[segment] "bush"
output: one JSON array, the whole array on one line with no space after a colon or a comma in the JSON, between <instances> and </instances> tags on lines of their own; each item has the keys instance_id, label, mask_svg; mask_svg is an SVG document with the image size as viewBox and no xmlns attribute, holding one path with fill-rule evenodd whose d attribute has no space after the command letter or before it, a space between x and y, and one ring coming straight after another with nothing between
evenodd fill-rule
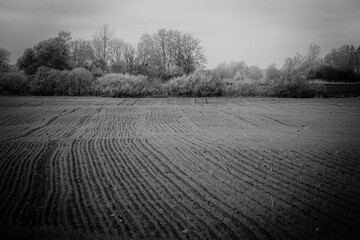
<instances>
[{"instance_id":1,"label":"bush","mask_svg":"<svg viewBox=\"0 0 360 240\"><path fill-rule=\"evenodd\" d=\"M69 95L74 96L93 95L91 94L110 97L145 97L154 96L161 97L165 96L184 97L214 97L218 96L241 97L269 96L274 97L305 97L326 96L326 86L319 84L313 84L309 82L304 74L297 74L282 72L278 79L267 80L267 84L248 83L232 81L228 86L214 73L198 71L192 74L170 79L167 83L162 83L160 79L150 79L142 75L132 75L115 73L113 74L107 74L99 78L95 82L92 73L83 68L76 68L71 71L65 70L58 70L45 67L40 67L31 80L27 80L26 76L19 72L11 73L7 73L0 75L0 92L15 94L22 94L31 93L37 95Z\"/></svg>"},{"instance_id":2,"label":"bush","mask_svg":"<svg viewBox=\"0 0 360 240\"><path fill-rule=\"evenodd\" d=\"M62 95L79 96L88 95L93 92L93 82L94 77L89 71L83 68L76 68L71 71L65 70L58 70L46 67L40 67L33 78L31 82L31 92L36 95Z\"/></svg>"},{"instance_id":3,"label":"bush","mask_svg":"<svg viewBox=\"0 0 360 240\"><path fill-rule=\"evenodd\" d=\"M200 72L195 72L195 73L185 76L178 77L170 79L170 81L164 85L168 95L173 96L188 96L186 97L195 96L203 97L214 96L221 96L223 92L223 83L218 77L213 74L207 74Z\"/></svg>"},{"instance_id":4,"label":"bush","mask_svg":"<svg viewBox=\"0 0 360 240\"><path fill-rule=\"evenodd\" d=\"M111 74L107 74L102 77L97 79L96 84L96 93L102 96L117 97L138 97L151 96L158 95L161 90L160 83L154 80L149 80L146 76L140 75L134 76L136 75L113 73Z\"/></svg>"},{"instance_id":5,"label":"bush","mask_svg":"<svg viewBox=\"0 0 360 240\"><path fill-rule=\"evenodd\" d=\"M165 90L166 88L167 95L172 96L186 96L190 97L195 95L195 87L197 83L198 79L196 76L196 73L187 76L185 75L183 76L170 79L166 84L164 84Z\"/></svg>"},{"instance_id":6,"label":"bush","mask_svg":"<svg viewBox=\"0 0 360 240\"><path fill-rule=\"evenodd\" d=\"M29 84L27 78L23 73L19 72L12 72L10 73L4 73L0 74L0 92L14 94L27 94L29 91Z\"/></svg>"},{"instance_id":7,"label":"bush","mask_svg":"<svg viewBox=\"0 0 360 240\"><path fill-rule=\"evenodd\" d=\"M196 96L205 97L212 97L219 96L223 95L223 90L224 84L219 78L214 75L211 74L207 76L203 74L202 75L199 79L195 87L195 92Z\"/></svg>"},{"instance_id":8,"label":"bush","mask_svg":"<svg viewBox=\"0 0 360 240\"><path fill-rule=\"evenodd\" d=\"M255 83L244 83L238 82L232 85L224 87L224 93L226 96L233 97L249 97L262 96L266 96L267 92L267 85L262 85Z\"/></svg>"},{"instance_id":9,"label":"bush","mask_svg":"<svg viewBox=\"0 0 360 240\"><path fill-rule=\"evenodd\" d=\"M93 76L97 78L100 77L104 76L105 72L106 71L104 71L100 68L96 67L92 67L94 68L91 68L91 72Z\"/></svg>"},{"instance_id":10,"label":"bush","mask_svg":"<svg viewBox=\"0 0 360 240\"><path fill-rule=\"evenodd\" d=\"M281 70L277 69L275 64L272 64L268 66L266 70L266 77L265 77L267 82L269 83L277 81L281 76Z\"/></svg>"},{"instance_id":11,"label":"bush","mask_svg":"<svg viewBox=\"0 0 360 240\"><path fill-rule=\"evenodd\" d=\"M306 74L306 78L309 80L318 79L324 80L332 82L359 82L360 80L360 74L354 72L353 69L347 69L325 64L319 64L313 66L309 68Z\"/></svg>"},{"instance_id":12,"label":"bush","mask_svg":"<svg viewBox=\"0 0 360 240\"><path fill-rule=\"evenodd\" d=\"M213 70L213 73L221 79L231 79L244 80L248 78L249 68L246 64L246 63L242 61L240 62L221 63Z\"/></svg>"},{"instance_id":13,"label":"bush","mask_svg":"<svg viewBox=\"0 0 360 240\"><path fill-rule=\"evenodd\" d=\"M89 71L83 68L75 68L68 74L67 87L67 95L74 95L79 96L90 95L93 91L94 78L93 74Z\"/></svg>"},{"instance_id":14,"label":"bush","mask_svg":"<svg viewBox=\"0 0 360 240\"><path fill-rule=\"evenodd\" d=\"M117 61L111 64L110 69L111 72L114 73L125 73L126 71L126 62L123 60L119 60L121 61Z\"/></svg>"},{"instance_id":15,"label":"bush","mask_svg":"<svg viewBox=\"0 0 360 240\"><path fill-rule=\"evenodd\" d=\"M37 95L68 95L68 82L69 70L58 70L46 67L40 67L37 71L31 82L31 93Z\"/></svg>"},{"instance_id":16,"label":"bush","mask_svg":"<svg viewBox=\"0 0 360 240\"><path fill-rule=\"evenodd\" d=\"M325 90L319 85L309 83L304 76L294 75L290 75L288 76L284 75L272 85L270 85L267 94L269 96L275 97L298 98L313 97L318 96L322 96Z\"/></svg>"}]
</instances>

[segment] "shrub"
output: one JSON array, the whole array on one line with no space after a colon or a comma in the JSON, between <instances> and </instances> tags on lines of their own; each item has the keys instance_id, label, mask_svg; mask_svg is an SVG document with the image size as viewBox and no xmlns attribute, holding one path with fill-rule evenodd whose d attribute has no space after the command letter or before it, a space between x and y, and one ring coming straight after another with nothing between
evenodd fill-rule
<instances>
[{"instance_id":1,"label":"shrub","mask_svg":"<svg viewBox=\"0 0 360 240\"><path fill-rule=\"evenodd\" d=\"M221 79L232 79L243 80L248 77L248 72L249 68L246 64L246 63L242 61L240 62L220 63L213 71L213 73Z\"/></svg>"},{"instance_id":2,"label":"shrub","mask_svg":"<svg viewBox=\"0 0 360 240\"><path fill-rule=\"evenodd\" d=\"M148 80L147 76L139 75L133 75L125 74L113 73L111 74L107 74L102 77L97 79L96 84L96 93L102 96L119 97L138 97L156 95L160 93L160 87L159 83L153 80Z\"/></svg>"},{"instance_id":3,"label":"shrub","mask_svg":"<svg viewBox=\"0 0 360 240\"><path fill-rule=\"evenodd\" d=\"M170 79L166 84L164 84L165 90L166 88L167 95L172 96L193 96L195 92L196 80L193 76L195 75L193 74L192 74L188 76L183 76Z\"/></svg>"},{"instance_id":4,"label":"shrub","mask_svg":"<svg viewBox=\"0 0 360 240\"><path fill-rule=\"evenodd\" d=\"M186 76L186 75L180 77L172 78L169 82L164 85L168 95L173 96L188 96L186 97L195 96L205 97L208 96L221 96L223 91L223 82L214 74L206 74L198 71L192 74Z\"/></svg>"},{"instance_id":5,"label":"shrub","mask_svg":"<svg viewBox=\"0 0 360 240\"><path fill-rule=\"evenodd\" d=\"M143 91L144 96L151 96L162 97L166 95L166 93L162 84L162 80L160 79L150 79L148 78L145 84L145 88L146 87Z\"/></svg>"},{"instance_id":6,"label":"shrub","mask_svg":"<svg viewBox=\"0 0 360 240\"><path fill-rule=\"evenodd\" d=\"M118 61L117 61L111 64L110 69L112 73L125 73L126 71L126 62L124 60L120 60Z\"/></svg>"},{"instance_id":7,"label":"shrub","mask_svg":"<svg viewBox=\"0 0 360 240\"><path fill-rule=\"evenodd\" d=\"M57 95L64 96L69 95L69 77L70 71L68 70L54 70L54 68L51 72L51 74L49 77L48 81L52 81L54 86L53 93L52 95Z\"/></svg>"},{"instance_id":8,"label":"shrub","mask_svg":"<svg viewBox=\"0 0 360 240\"><path fill-rule=\"evenodd\" d=\"M262 96L266 96L267 92L267 90L266 85L262 85L255 83L248 83L236 82L235 84L228 86L227 85L224 89L224 93L226 96L233 97L249 97Z\"/></svg>"},{"instance_id":9,"label":"shrub","mask_svg":"<svg viewBox=\"0 0 360 240\"><path fill-rule=\"evenodd\" d=\"M31 93L35 95L52 95L54 86L51 85L54 85L46 80L50 78L48 77L51 73L49 72L53 69L46 67L39 67L35 73L34 77L31 80L31 86L30 84L31 89Z\"/></svg>"},{"instance_id":10,"label":"shrub","mask_svg":"<svg viewBox=\"0 0 360 240\"><path fill-rule=\"evenodd\" d=\"M89 95L93 92L94 77L92 73L89 71L83 68L74 68L68 75L67 86L67 95L74 95L78 96Z\"/></svg>"},{"instance_id":11,"label":"shrub","mask_svg":"<svg viewBox=\"0 0 360 240\"><path fill-rule=\"evenodd\" d=\"M195 95L198 96L203 97L220 96L223 94L223 90L224 84L219 78L212 74L211 74L207 76L203 74L202 75L197 82L196 86L195 87Z\"/></svg>"},{"instance_id":12,"label":"shrub","mask_svg":"<svg viewBox=\"0 0 360 240\"><path fill-rule=\"evenodd\" d=\"M31 82L31 93L38 95L68 95L68 80L69 70L58 70L46 67L40 67L37 71Z\"/></svg>"},{"instance_id":13,"label":"shrub","mask_svg":"<svg viewBox=\"0 0 360 240\"><path fill-rule=\"evenodd\" d=\"M79 96L88 95L93 92L93 80L94 78L91 72L83 68L77 68L70 71L66 70L58 70L46 67L40 67L33 78L31 82L31 92L36 95L62 95Z\"/></svg>"},{"instance_id":14,"label":"shrub","mask_svg":"<svg viewBox=\"0 0 360 240\"><path fill-rule=\"evenodd\" d=\"M311 80L314 79L320 79L332 82L356 82L360 81L360 74L354 72L353 69L342 68L330 65L324 64L319 64L313 66L309 68L306 74L307 79Z\"/></svg>"},{"instance_id":15,"label":"shrub","mask_svg":"<svg viewBox=\"0 0 360 240\"><path fill-rule=\"evenodd\" d=\"M304 76L296 75L283 75L280 79L273 84L269 86L267 94L269 96L275 97L298 98L310 97L321 96L324 90L321 86L309 83Z\"/></svg>"},{"instance_id":16,"label":"shrub","mask_svg":"<svg viewBox=\"0 0 360 240\"><path fill-rule=\"evenodd\" d=\"M0 73L6 73L10 71L10 52L2 48L0 48Z\"/></svg>"},{"instance_id":17,"label":"shrub","mask_svg":"<svg viewBox=\"0 0 360 240\"><path fill-rule=\"evenodd\" d=\"M92 69L91 67L91 73L92 73L94 77L100 77L104 76L105 72L105 70L104 72L101 68L97 67L93 67Z\"/></svg>"},{"instance_id":18,"label":"shrub","mask_svg":"<svg viewBox=\"0 0 360 240\"><path fill-rule=\"evenodd\" d=\"M27 78L23 73L19 72L12 72L10 73L4 73L0 74L0 92L4 92L12 94L27 94L29 90L29 84L27 80Z\"/></svg>"},{"instance_id":19,"label":"shrub","mask_svg":"<svg viewBox=\"0 0 360 240\"><path fill-rule=\"evenodd\" d=\"M275 64L272 64L268 66L266 70L266 77L265 77L267 82L269 83L277 81L281 76L281 70L277 69Z\"/></svg>"}]
</instances>

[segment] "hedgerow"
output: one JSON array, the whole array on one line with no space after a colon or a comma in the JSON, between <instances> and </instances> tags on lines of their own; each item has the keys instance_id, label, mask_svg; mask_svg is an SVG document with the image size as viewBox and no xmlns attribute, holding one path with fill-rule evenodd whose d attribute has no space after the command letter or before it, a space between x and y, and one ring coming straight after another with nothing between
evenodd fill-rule
<instances>
[{"instance_id":1,"label":"hedgerow","mask_svg":"<svg viewBox=\"0 0 360 240\"><path fill-rule=\"evenodd\" d=\"M91 72L83 68L76 68L70 71L68 70L59 70L46 67L40 67L37 71L35 75L30 81L30 92L35 95L52 95L75 96L80 96L89 95L93 93L93 86L94 78Z\"/></svg>"},{"instance_id":2,"label":"hedgerow","mask_svg":"<svg viewBox=\"0 0 360 240\"><path fill-rule=\"evenodd\" d=\"M114 73L110 74L107 74L97 79L95 85L95 92L97 95L111 97L136 97L157 96L161 91L161 86L159 82L155 80L149 80L146 76L140 75L133 75L118 73Z\"/></svg>"},{"instance_id":3,"label":"hedgerow","mask_svg":"<svg viewBox=\"0 0 360 240\"><path fill-rule=\"evenodd\" d=\"M8 73L1 73L0 76L0 92L10 94L27 94L29 90L29 85L27 79L27 78L23 73L19 72L12 72Z\"/></svg>"},{"instance_id":4,"label":"hedgerow","mask_svg":"<svg viewBox=\"0 0 360 240\"><path fill-rule=\"evenodd\" d=\"M237 81L235 80L230 83L226 83L215 74L198 71L191 74L173 78L164 83L159 79L154 79L141 75L133 75L118 73L111 73L95 79L91 72L83 68L76 68L72 70L58 70L46 67L40 67L34 76L28 78L20 72L2 74L0 77L0 91L11 94L55 95L70 96L84 96L93 95L109 97L215 97L219 96L232 97L305 97L326 96L324 86L317 84L311 84L303 75L282 74L278 78L269 80L264 83Z\"/></svg>"},{"instance_id":5,"label":"hedgerow","mask_svg":"<svg viewBox=\"0 0 360 240\"><path fill-rule=\"evenodd\" d=\"M170 79L170 81L165 84L164 83L164 87L168 96L177 96L194 97L199 96L197 97L223 96L223 89L224 83L216 76L211 74L207 74L200 72L195 72L195 73L188 75L183 76Z\"/></svg>"}]
</instances>

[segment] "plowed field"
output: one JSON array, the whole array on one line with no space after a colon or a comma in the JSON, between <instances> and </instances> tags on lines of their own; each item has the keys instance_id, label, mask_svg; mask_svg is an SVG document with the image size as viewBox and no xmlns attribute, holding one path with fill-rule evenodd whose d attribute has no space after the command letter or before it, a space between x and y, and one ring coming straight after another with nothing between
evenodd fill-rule
<instances>
[{"instance_id":1,"label":"plowed field","mask_svg":"<svg viewBox=\"0 0 360 240\"><path fill-rule=\"evenodd\" d=\"M199 99L127 99L47 97L3 97L0 101L0 234L7 239L251 239L354 239L360 236L360 98L324 99L208 99L208 104Z\"/></svg>"}]
</instances>

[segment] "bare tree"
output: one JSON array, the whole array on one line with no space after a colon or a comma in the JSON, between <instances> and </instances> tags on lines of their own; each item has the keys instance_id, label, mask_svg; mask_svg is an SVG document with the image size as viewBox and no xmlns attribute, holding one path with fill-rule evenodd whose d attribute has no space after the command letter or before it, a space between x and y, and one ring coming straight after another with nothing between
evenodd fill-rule
<instances>
[{"instance_id":1,"label":"bare tree","mask_svg":"<svg viewBox=\"0 0 360 240\"><path fill-rule=\"evenodd\" d=\"M198 39L193 38L190 34L183 34L182 37L182 48L183 66L182 66L186 74L188 74L194 71L198 68L200 68L205 62L206 64L206 59L204 54L204 50L202 46L200 44L200 40Z\"/></svg>"},{"instance_id":2,"label":"bare tree","mask_svg":"<svg viewBox=\"0 0 360 240\"><path fill-rule=\"evenodd\" d=\"M103 62L106 65L110 59L111 45L112 39L113 41L114 34L113 30L106 24L104 24L103 27L98 30L93 34L92 45L94 53L95 60L99 60Z\"/></svg>"},{"instance_id":3,"label":"bare tree","mask_svg":"<svg viewBox=\"0 0 360 240\"><path fill-rule=\"evenodd\" d=\"M72 36L71 38L71 33L68 31L60 31L58 34L58 38L59 38L63 40L65 45L69 48L70 48L71 42Z\"/></svg>"},{"instance_id":4,"label":"bare tree","mask_svg":"<svg viewBox=\"0 0 360 240\"><path fill-rule=\"evenodd\" d=\"M90 65L93 58L93 50L90 41L82 39L79 39L72 41L70 47L70 54L71 60L75 67L86 67Z\"/></svg>"},{"instance_id":5,"label":"bare tree","mask_svg":"<svg viewBox=\"0 0 360 240\"><path fill-rule=\"evenodd\" d=\"M270 64L266 69L266 80L270 82L274 82L279 79L280 79L281 75L281 70L277 69L276 64L274 63Z\"/></svg>"},{"instance_id":6,"label":"bare tree","mask_svg":"<svg viewBox=\"0 0 360 240\"><path fill-rule=\"evenodd\" d=\"M312 44L314 43L310 44L309 48L308 49L308 61L313 62L314 62L318 61L320 53L320 46L316 44Z\"/></svg>"},{"instance_id":7,"label":"bare tree","mask_svg":"<svg viewBox=\"0 0 360 240\"><path fill-rule=\"evenodd\" d=\"M297 67L304 63L307 59L307 58L300 53L298 53L293 57L293 61L294 67ZM313 56L311 58L314 60L318 58L314 56ZM308 56L308 60L310 59L310 53Z\"/></svg>"},{"instance_id":8,"label":"bare tree","mask_svg":"<svg viewBox=\"0 0 360 240\"><path fill-rule=\"evenodd\" d=\"M109 55L110 61L111 63L115 63L120 61L123 60L123 55L125 44L125 43L122 39L116 38L117 39L113 39L110 43Z\"/></svg>"},{"instance_id":9,"label":"bare tree","mask_svg":"<svg viewBox=\"0 0 360 240\"><path fill-rule=\"evenodd\" d=\"M154 49L155 59L156 59L159 66L164 70L166 70L169 65L169 39L169 35L168 31L164 29L160 29L155 35L154 33Z\"/></svg>"},{"instance_id":10,"label":"bare tree","mask_svg":"<svg viewBox=\"0 0 360 240\"><path fill-rule=\"evenodd\" d=\"M10 68L10 52L9 52L6 50L2 48L0 48L0 73L3 72L8 72Z\"/></svg>"},{"instance_id":11,"label":"bare tree","mask_svg":"<svg viewBox=\"0 0 360 240\"><path fill-rule=\"evenodd\" d=\"M144 33L141 37L137 47L138 55L137 53L138 57L139 64L147 66L149 65L153 65L155 52L154 47L154 41L153 37L149 34L148 33Z\"/></svg>"},{"instance_id":12,"label":"bare tree","mask_svg":"<svg viewBox=\"0 0 360 240\"><path fill-rule=\"evenodd\" d=\"M259 67L255 65L256 66L250 66L249 68L248 75L249 79L256 81L259 81L262 77L263 79L263 72Z\"/></svg>"},{"instance_id":13,"label":"bare tree","mask_svg":"<svg viewBox=\"0 0 360 240\"><path fill-rule=\"evenodd\" d=\"M127 72L132 73L133 73L134 69L135 69L136 61L136 51L134 46L129 43L125 43L124 46L124 57L126 64L127 68Z\"/></svg>"},{"instance_id":14,"label":"bare tree","mask_svg":"<svg viewBox=\"0 0 360 240\"><path fill-rule=\"evenodd\" d=\"M158 69L159 75L188 74L194 72L196 69L201 68L206 61L203 48L200 44L200 40L194 38L189 34L185 34L175 30L170 30L160 29L158 32L152 35L146 34L143 35L138 46L138 53L140 58L140 62L145 62L155 69Z\"/></svg>"}]
</instances>

